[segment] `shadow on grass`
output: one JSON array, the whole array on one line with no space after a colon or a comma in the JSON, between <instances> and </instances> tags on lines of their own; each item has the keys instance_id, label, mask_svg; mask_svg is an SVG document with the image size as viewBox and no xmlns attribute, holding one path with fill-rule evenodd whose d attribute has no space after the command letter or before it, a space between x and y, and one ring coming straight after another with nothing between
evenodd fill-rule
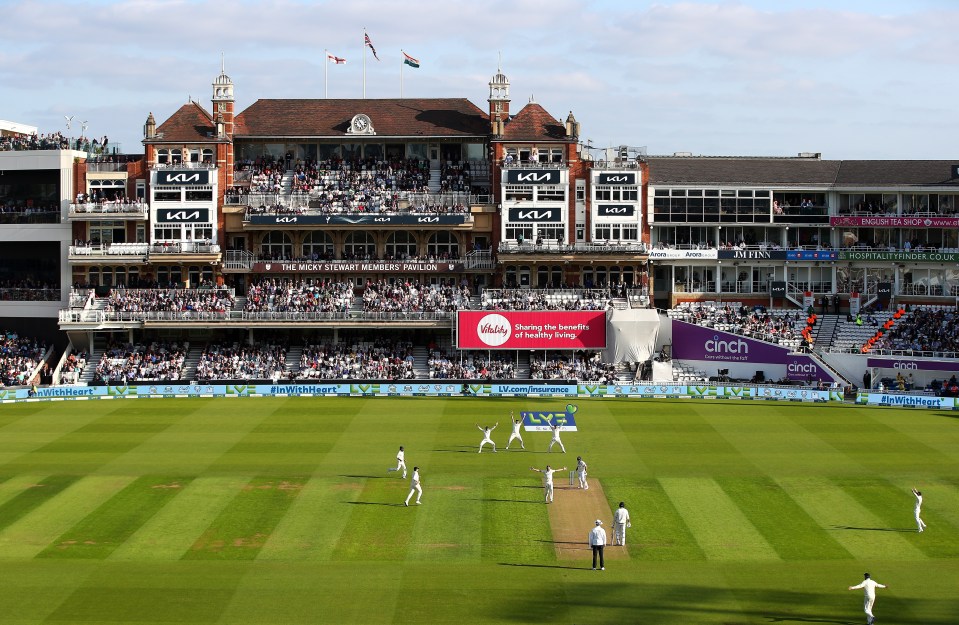
<instances>
[{"instance_id":1,"label":"shadow on grass","mask_svg":"<svg viewBox=\"0 0 959 625\"><path fill-rule=\"evenodd\" d=\"M533 504L537 504L541 505L543 501L536 501L513 499L484 498L471 498L472 500L477 501L499 503L516 503Z\"/></svg>"},{"instance_id":2,"label":"shadow on grass","mask_svg":"<svg viewBox=\"0 0 959 625\"><path fill-rule=\"evenodd\" d=\"M470 446L463 445L451 448L447 448L433 449L432 452L451 453L476 453L476 446L474 445Z\"/></svg>"},{"instance_id":3,"label":"shadow on grass","mask_svg":"<svg viewBox=\"0 0 959 625\"><path fill-rule=\"evenodd\" d=\"M895 532L904 533L910 533L917 531L913 529L893 528L866 527L844 526L833 526L832 529L839 530L869 531Z\"/></svg>"},{"instance_id":4,"label":"shadow on grass","mask_svg":"<svg viewBox=\"0 0 959 625\"><path fill-rule=\"evenodd\" d=\"M773 623L789 623L793 622L804 623L828 623L842 625L858 625L860 621L841 620L800 617L778 617L768 616L767 619Z\"/></svg>"},{"instance_id":5,"label":"shadow on grass","mask_svg":"<svg viewBox=\"0 0 959 625\"><path fill-rule=\"evenodd\" d=\"M340 474L339 477L359 479L388 479L393 476L375 475L354 475Z\"/></svg>"},{"instance_id":6,"label":"shadow on grass","mask_svg":"<svg viewBox=\"0 0 959 625\"><path fill-rule=\"evenodd\" d=\"M348 501L344 502L352 505L373 505L395 507L405 507L403 503L380 502L358 501Z\"/></svg>"},{"instance_id":7,"label":"shadow on grass","mask_svg":"<svg viewBox=\"0 0 959 625\"><path fill-rule=\"evenodd\" d=\"M559 569L572 570L588 570L592 571L592 569L588 567L539 564L512 563L504 562L499 562L499 566L506 566L532 568Z\"/></svg>"},{"instance_id":8,"label":"shadow on grass","mask_svg":"<svg viewBox=\"0 0 959 625\"><path fill-rule=\"evenodd\" d=\"M575 545L583 547L583 549L589 549L589 547L583 543L574 541L564 541L541 539L536 539L536 542L557 545ZM612 545L607 545L608 548Z\"/></svg>"}]
</instances>

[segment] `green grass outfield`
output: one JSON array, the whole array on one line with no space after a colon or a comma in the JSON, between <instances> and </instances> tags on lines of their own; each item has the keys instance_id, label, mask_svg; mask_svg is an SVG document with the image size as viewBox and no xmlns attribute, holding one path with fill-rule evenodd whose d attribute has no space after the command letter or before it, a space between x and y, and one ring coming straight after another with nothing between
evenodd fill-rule
<instances>
[{"instance_id":1,"label":"green grass outfield","mask_svg":"<svg viewBox=\"0 0 959 625\"><path fill-rule=\"evenodd\" d=\"M509 411L561 409L567 401L530 399L201 398L46 402L0 406L0 624L160 624L471 623L654 624L864 623L860 593L845 590L867 571L890 588L881 591L875 609L879 623L939 625L959 624L959 413L772 402L588 400L578 402L578 432L563 434L567 457L545 455L549 434L524 432L527 451L477 455L477 422L501 422L493 437L502 448L509 434ZM625 499L633 516L629 559L611 560L606 572L593 572L589 562L558 559L552 543L549 511L529 465L573 464L583 454L613 506ZM408 464L422 467L423 506L402 507L409 481L387 471L400 444L406 446ZM925 534L914 532L912 485L924 491Z\"/></svg>"}]
</instances>

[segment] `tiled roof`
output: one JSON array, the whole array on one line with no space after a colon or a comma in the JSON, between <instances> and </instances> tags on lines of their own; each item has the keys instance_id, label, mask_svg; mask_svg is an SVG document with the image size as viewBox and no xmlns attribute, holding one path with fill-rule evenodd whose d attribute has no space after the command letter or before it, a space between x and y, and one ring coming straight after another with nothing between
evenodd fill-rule
<instances>
[{"instance_id":1,"label":"tiled roof","mask_svg":"<svg viewBox=\"0 0 959 625\"><path fill-rule=\"evenodd\" d=\"M562 141L567 139L565 125L551 115L540 105L536 103L528 103L505 125L503 141Z\"/></svg>"},{"instance_id":2,"label":"tiled roof","mask_svg":"<svg viewBox=\"0 0 959 625\"><path fill-rule=\"evenodd\" d=\"M649 180L652 185L693 184L786 186L837 187L872 187L909 185L924 186L946 184L959 186L959 179L952 178L952 169L959 161L886 161L874 160L826 161L813 158L707 157L668 157L652 156L647 158L649 165Z\"/></svg>"},{"instance_id":3,"label":"tiled roof","mask_svg":"<svg viewBox=\"0 0 959 625\"><path fill-rule=\"evenodd\" d=\"M234 137L345 137L352 118L361 113L369 117L377 136L413 137L417 136L486 137L489 133L488 115L466 99L456 98L408 99L260 99L236 116Z\"/></svg>"},{"instance_id":4,"label":"tiled roof","mask_svg":"<svg viewBox=\"0 0 959 625\"><path fill-rule=\"evenodd\" d=\"M211 135L215 130L211 115L196 102L191 102L184 105L175 113L156 129L158 136L154 143L194 143L215 141Z\"/></svg>"},{"instance_id":5,"label":"tiled roof","mask_svg":"<svg viewBox=\"0 0 959 625\"><path fill-rule=\"evenodd\" d=\"M857 160L841 161L837 184L845 186L863 186L936 185L944 184L951 185L959 185L959 178L954 178L952 172L954 166L959 165L959 158L955 161L911 160L899 160L867 161Z\"/></svg>"},{"instance_id":6,"label":"tiled roof","mask_svg":"<svg viewBox=\"0 0 959 625\"><path fill-rule=\"evenodd\" d=\"M731 185L834 185L840 166L840 161L823 161L818 159L754 158L722 157L649 157L649 184L708 184Z\"/></svg>"}]
</instances>

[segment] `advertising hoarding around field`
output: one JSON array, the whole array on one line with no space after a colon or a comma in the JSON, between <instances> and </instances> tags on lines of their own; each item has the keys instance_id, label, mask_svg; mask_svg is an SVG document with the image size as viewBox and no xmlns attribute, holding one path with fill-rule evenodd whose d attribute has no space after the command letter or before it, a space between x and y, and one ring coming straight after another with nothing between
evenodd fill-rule
<instances>
[{"instance_id":1,"label":"advertising hoarding around field","mask_svg":"<svg viewBox=\"0 0 959 625\"><path fill-rule=\"evenodd\" d=\"M462 349L475 349L488 350L495 349L510 350L515 349L546 350L606 349L606 311L458 311L457 348Z\"/></svg>"}]
</instances>

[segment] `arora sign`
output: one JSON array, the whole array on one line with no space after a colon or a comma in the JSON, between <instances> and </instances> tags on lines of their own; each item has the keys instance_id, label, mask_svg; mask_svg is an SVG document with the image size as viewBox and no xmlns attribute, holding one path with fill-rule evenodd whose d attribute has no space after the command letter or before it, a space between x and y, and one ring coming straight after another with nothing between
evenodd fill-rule
<instances>
[{"instance_id":1,"label":"arora sign","mask_svg":"<svg viewBox=\"0 0 959 625\"><path fill-rule=\"evenodd\" d=\"M606 312L600 311L458 311L457 348L462 349L550 349L555 350L606 349Z\"/></svg>"}]
</instances>

